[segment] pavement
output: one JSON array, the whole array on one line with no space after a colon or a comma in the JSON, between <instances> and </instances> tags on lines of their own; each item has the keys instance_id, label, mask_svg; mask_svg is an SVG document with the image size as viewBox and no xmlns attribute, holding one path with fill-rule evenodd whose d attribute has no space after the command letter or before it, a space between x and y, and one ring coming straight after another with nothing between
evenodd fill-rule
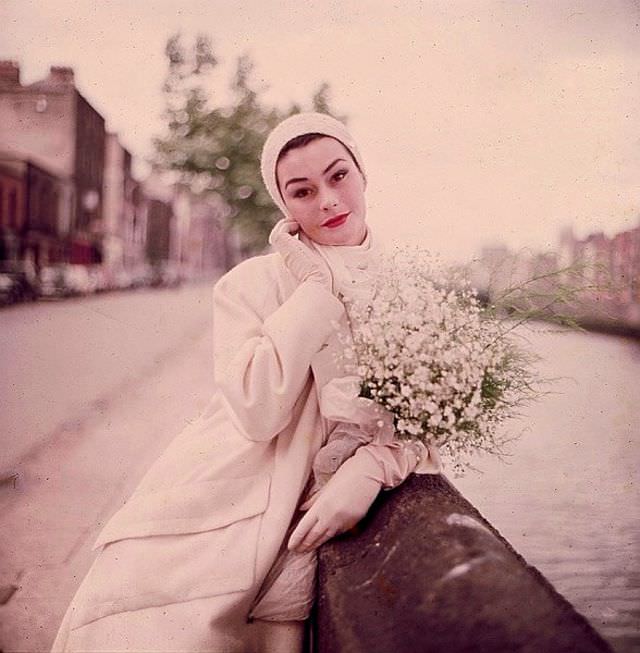
<instances>
[{"instance_id":1,"label":"pavement","mask_svg":"<svg viewBox=\"0 0 640 653\"><path fill-rule=\"evenodd\" d=\"M0 571L0 649L2 653L48 651L67 606L95 556L91 547L104 523L129 496L146 470L173 438L203 410L213 391L210 310L205 306L198 315L184 320L164 343L164 349L156 348L154 355L108 388L104 388L83 410L71 415L44 437L40 435L23 456L4 472L0 485L0 507L3 527L0 532L2 567ZM206 302L210 294L209 289L203 288L195 294Z\"/></svg>"}]
</instances>

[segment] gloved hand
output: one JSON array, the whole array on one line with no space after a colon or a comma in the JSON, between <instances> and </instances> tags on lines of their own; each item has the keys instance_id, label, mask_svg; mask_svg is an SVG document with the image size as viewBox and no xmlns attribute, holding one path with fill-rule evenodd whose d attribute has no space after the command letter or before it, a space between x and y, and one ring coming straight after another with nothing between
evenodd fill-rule
<instances>
[{"instance_id":1,"label":"gloved hand","mask_svg":"<svg viewBox=\"0 0 640 653\"><path fill-rule=\"evenodd\" d=\"M300 283L309 280L323 284L332 292L333 279L330 269L319 256L314 256L306 245L293 236L300 228L299 223L293 220L282 218L273 228L269 237L269 242L283 258L287 267Z\"/></svg>"},{"instance_id":2,"label":"gloved hand","mask_svg":"<svg viewBox=\"0 0 640 653\"><path fill-rule=\"evenodd\" d=\"M314 458L312 468L318 490L327 483L345 461L352 456L358 447L369 442L370 438L357 424L339 423L333 431L329 434L327 442L319 449Z\"/></svg>"},{"instance_id":3,"label":"gloved hand","mask_svg":"<svg viewBox=\"0 0 640 653\"><path fill-rule=\"evenodd\" d=\"M352 528L364 517L381 489L382 481L382 473L379 463L371 456L359 450L345 461L322 489L301 505L300 509L308 509L293 532L288 542L288 549L302 553L319 546L336 535Z\"/></svg>"}]
</instances>

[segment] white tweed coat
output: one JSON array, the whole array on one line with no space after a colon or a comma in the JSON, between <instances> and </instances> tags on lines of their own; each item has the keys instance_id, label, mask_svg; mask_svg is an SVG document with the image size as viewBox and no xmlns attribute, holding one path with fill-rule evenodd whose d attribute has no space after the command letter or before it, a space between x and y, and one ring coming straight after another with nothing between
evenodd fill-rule
<instances>
[{"instance_id":1,"label":"white tweed coat","mask_svg":"<svg viewBox=\"0 0 640 653\"><path fill-rule=\"evenodd\" d=\"M214 287L214 356L216 391L204 412L176 437L144 477L129 501L110 519L96 541L97 557L69 606L53 646L52 651L180 651L251 652L254 627L246 617L266 575L275 560L309 478L314 455L325 441L332 425L319 414L316 378L331 373L330 353L337 343L332 321L346 319L342 302L316 282L297 283L277 253L249 258L221 277ZM382 463L385 475L403 479L413 469L400 448Z\"/></svg>"}]
</instances>

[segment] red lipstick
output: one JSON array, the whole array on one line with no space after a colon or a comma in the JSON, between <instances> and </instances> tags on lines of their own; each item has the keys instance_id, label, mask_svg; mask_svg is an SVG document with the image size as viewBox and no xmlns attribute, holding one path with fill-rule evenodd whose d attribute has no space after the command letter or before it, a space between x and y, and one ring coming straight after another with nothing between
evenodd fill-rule
<instances>
[{"instance_id":1,"label":"red lipstick","mask_svg":"<svg viewBox=\"0 0 640 653\"><path fill-rule=\"evenodd\" d=\"M339 226L343 224L346 220L350 213L351 212L345 212L345 213L337 215L329 219L322 223L322 227L334 228Z\"/></svg>"}]
</instances>

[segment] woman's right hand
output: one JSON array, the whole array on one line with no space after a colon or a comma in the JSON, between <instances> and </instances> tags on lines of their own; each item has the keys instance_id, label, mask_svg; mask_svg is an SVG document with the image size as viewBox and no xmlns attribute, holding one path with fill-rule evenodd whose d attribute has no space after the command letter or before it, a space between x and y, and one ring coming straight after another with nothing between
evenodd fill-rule
<instances>
[{"instance_id":1,"label":"woman's right hand","mask_svg":"<svg viewBox=\"0 0 640 653\"><path fill-rule=\"evenodd\" d=\"M366 514L381 489L384 478L380 465L375 458L359 450L343 463L324 486L309 498L300 506L300 510L306 510L306 514L301 518L291 535L287 545L288 549L302 553L319 546L333 537L355 526Z\"/></svg>"},{"instance_id":2,"label":"woman's right hand","mask_svg":"<svg viewBox=\"0 0 640 653\"><path fill-rule=\"evenodd\" d=\"M300 283L308 280L323 284L328 290L332 291L333 278L330 269L320 258L313 255L307 246L294 236L300 229L299 223L291 219L283 218L274 226L269 237L269 242L283 258L287 267Z\"/></svg>"}]
</instances>

